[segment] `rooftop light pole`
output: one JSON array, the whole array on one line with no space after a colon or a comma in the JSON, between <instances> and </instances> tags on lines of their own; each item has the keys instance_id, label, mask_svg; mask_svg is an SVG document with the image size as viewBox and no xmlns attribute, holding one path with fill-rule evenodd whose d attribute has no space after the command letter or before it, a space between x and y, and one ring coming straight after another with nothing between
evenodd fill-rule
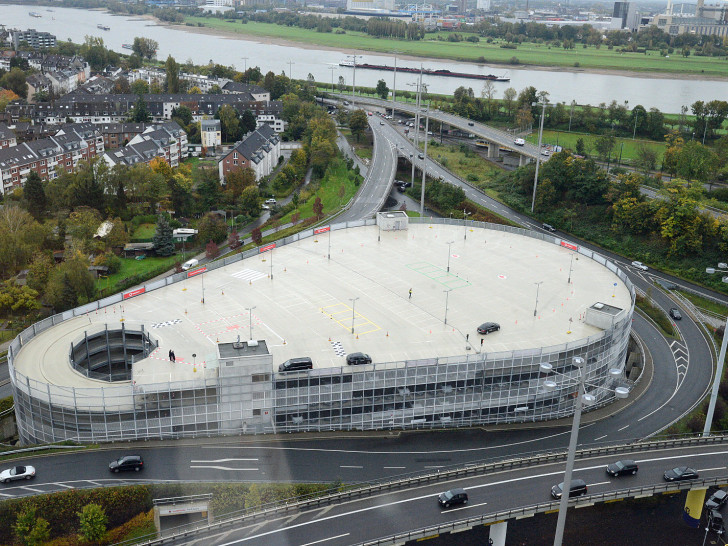
<instances>
[{"instance_id":1,"label":"rooftop light pole","mask_svg":"<svg viewBox=\"0 0 728 546\"><path fill-rule=\"evenodd\" d=\"M256 305L252 307L246 308L249 314L249 327L250 335L249 339L251 340L253 339L252 334L253 330L252 329L252 310L256 309Z\"/></svg>"},{"instance_id":2,"label":"rooftop light pole","mask_svg":"<svg viewBox=\"0 0 728 546\"><path fill-rule=\"evenodd\" d=\"M446 243L448 246L448 251L447 268L447 272L451 271L450 270L450 262L451 250L451 246L454 242L455 241L450 241Z\"/></svg>"},{"instance_id":3,"label":"rooftop light pole","mask_svg":"<svg viewBox=\"0 0 728 546\"><path fill-rule=\"evenodd\" d=\"M356 298L351 298L348 300L352 302L352 322L351 333L354 334L355 314L355 302L360 298L358 297L354 297Z\"/></svg>"},{"instance_id":4,"label":"rooftop light pole","mask_svg":"<svg viewBox=\"0 0 728 546\"><path fill-rule=\"evenodd\" d=\"M543 281L539 281L534 283L537 287L535 304L534 313L534 317L538 316L537 315L538 299L540 285L544 282Z\"/></svg>"},{"instance_id":5,"label":"rooftop light pole","mask_svg":"<svg viewBox=\"0 0 728 546\"><path fill-rule=\"evenodd\" d=\"M531 213L534 213L535 202L538 180L541 152L543 128L546 106L549 106L548 102L544 96L541 101L532 103L532 106L542 105L542 109L539 132L538 145L536 163L533 192L532 198Z\"/></svg>"},{"instance_id":6,"label":"rooftop light pole","mask_svg":"<svg viewBox=\"0 0 728 546\"><path fill-rule=\"evenodd\" d=\"M718 359L716 372L713 384L703 432L703 436L709 436L714 415L715 408L718 396L721 379L723 375L723 370L728 344L728 318L727 316L722 340L721 347ZM728 264L719 262L717 271L728 272ZM716 272L716 268L706 268L706 273L713 274ZM728 277L723 277L723 282L728 282Z\"/></svg>"}]
</instances>

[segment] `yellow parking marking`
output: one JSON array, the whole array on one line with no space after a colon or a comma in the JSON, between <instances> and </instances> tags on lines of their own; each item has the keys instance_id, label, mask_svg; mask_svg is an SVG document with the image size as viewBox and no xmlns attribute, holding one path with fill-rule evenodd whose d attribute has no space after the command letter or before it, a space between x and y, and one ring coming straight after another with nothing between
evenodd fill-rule
<instances>
[{"instance_id":1,"label":"yellow parking marking","mask_svg":"<svg viewBox=\"0 0 728 546\"><path fill-rule=\"evenodd\" d=\"M334 321L347 331L351 331L353 321L354 334L358 336L375 332L381 330L381 327L354 310L348 304L340 303L321 308L321 312Z\"/></svg>"}]
</instances>

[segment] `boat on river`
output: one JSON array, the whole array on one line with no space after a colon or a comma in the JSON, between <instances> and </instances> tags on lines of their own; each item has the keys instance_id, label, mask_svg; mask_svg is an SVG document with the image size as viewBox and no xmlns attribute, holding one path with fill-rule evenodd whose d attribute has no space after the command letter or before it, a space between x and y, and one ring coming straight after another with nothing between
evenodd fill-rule
<instances>
[{"instance_id":1,"label":"boat on river","mask_svg":"<svg viewBox=\"0 0 728 546\"><path fill-rule=\"evenodd\" d=\"M43 16L40 13L31 11L29 14L31 17L40 18Z\"/></svg>"},{"instance_id":2,"label":"boat on river","mask_svg":"<svg viewBox=\"0 0 728 546\"><path fill-rule=\"evenodd\" d=\"M110 27L102 24L97 24L97 28L102 30L109 31L110 29Z\"/></svg>"},{"instance_id":3,"label":"boat on river","mask_svg":"<svg viewBox=\"0 0 728 546\"><path fill-rule=\"evenodd\" d=\"M420 69L408 67L397 67L386 65L381 65L366 63L355 63L351 60L342 60L338 65L346 67L354 67L362 69L380 70L393 72L395 71L400 72L439 76L462 78L503 82L509 82L511 78L504 76L500 76L458 72L451 71L447 69Z\"/></svg>"},{"instance_id":4,"label":"boat on river","mask_svg":"<svg viewBox=\"0 0 728 546\"><path fill-rule=\"evenodd\" d=\"M133 45L131 44L122 44L122 48L130 50L133 50Z\"/></svg>"}]
</instances>

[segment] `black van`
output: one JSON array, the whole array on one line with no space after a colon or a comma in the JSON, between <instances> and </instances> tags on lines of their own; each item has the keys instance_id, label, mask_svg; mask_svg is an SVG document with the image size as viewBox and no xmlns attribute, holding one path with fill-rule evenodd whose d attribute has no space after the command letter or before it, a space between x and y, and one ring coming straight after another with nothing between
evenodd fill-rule
<instances>
[{"instance_id":1,"label":"black van","mask_svg":"<svg viewBox=\"0 0 728 546\"><path fill-rule=\"evenodd\" d=\"M570 487L570 492L569 497L575 497L587 494L587 485L584 480L578 479L572 479ZM553 486L551 490L551 495L556 499L560 499L562 496L562 494L564 483L562 482L558 484Z\"/></svg>"},{"instance_id":2,"label":"black van","mask_svg":"<svg viewBox=\"0 0 728 546\"><path fill-rule=\"evenodd\" d=\"M312 359L309 357L300 357L288 360L279 366L279 372L288 372L295 371L313 369Z\"/></svg>"}]
</instances>

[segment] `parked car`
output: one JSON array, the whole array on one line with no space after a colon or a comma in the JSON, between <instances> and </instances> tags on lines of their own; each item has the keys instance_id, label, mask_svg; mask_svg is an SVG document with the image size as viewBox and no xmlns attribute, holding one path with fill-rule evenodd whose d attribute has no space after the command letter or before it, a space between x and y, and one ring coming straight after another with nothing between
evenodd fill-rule
<instances>
[{"instance_id":1,"label":"parked car","mask_svg":"<svg viewBox=\"0 0 728 546\"><path fill-rule=\"evenodd\" d=\"M638 470L638 466L636 462L632 460L620 460L613 463L607 465L606 470L607 474L614 476L628 475L632 475L636 474Z\"/></svg>"},{"instance_id":2,"label":"parked car","mask_svg":"<svg viewBox=\"0 0 728 546\"><path fill-rule=\"evenodd\" d=\"M718 510L724 506L728 500L728 492L722 489L718 489L711 495L705 503L706 510Z\"/></svg>"},{"instance_id":3,"label":"parked car","mask_svg":"<svg viewBox=\"0 0 728 546\"><path fill-rule=\"evenodd\" d=\"M542 226L543 229L550 232L554 232L557 230L553 226L547 223L543 223Z\"/></svg>"},{"instance_id":4,"label":"parked car","mask_svg":"<svg viewBox=\"0 0 728 546\"><path fill-rule=\"evenodd\" d=\"M678 308L670 308L669 313L671 317L675 320L681 320L682 316Z\"/></svg>"},{"instance_id":5,"label":"parked car","mask_svg":"<svg viewBox=\"0 0 728 546\"><path fill-rule=\"evenodd\" d=\"M372 361L371 357L368 354L360 352L354 352L356 353L351 353L347 355L346 359L347 365L357 365L370 364Z\"/></svg>"},{"instance_id":6,"label":"parked car","mask_svg":"<svg viewBox=\"0 0 728 546\"><path fill-rule=\"evenodd\" d=\"M587 485L584 480L578 479L572 479L570 486L570 491L569 498L576 497L587 494ZM561 499L564 486L564 483L562 482L558 484L553 486L551 490L551 495L556 499Z\"/></svg>"},{"instance_id":7,"label":"parked car","mask_svg":"<svg viewBox=\"0 0 728 546\"><path fill-rule=\"evenodd\" d=\"M119 459L112 461L109 465L109 470L112 472L117 473L121 471L130 471L132 470L137 472L143 469L143 460L141 456L137 455L127 455L119 458Z\"/></svg>"},{"instance_id":8,"label":"parked car","mask_svg":"<svg viewBox=\"0 0 728 546\"><path fill-rule=\"evenodd\" d=\"M481 324L477 329L478 334L487 334L491 332L500 331L500 324L493 322L488 322Z\"/></svg>"},{"instance_id":9,"label":"parked car","mask_svg":"<svg viewBox=\"0 0 728 546\"><path fill-rule=\"evenodd\" d=\"M518 146L524 146L525 144L525 140L522 138L517 138L514 140L514 144Z\"/></svg>"},{"instance_id":10,"label":"parked car","mask_svg":"<svg viewBox=\"0 0 728 546\"><path fill-rule=\"evenodd\" d=\"M269 205L276 205L277 203L276 199L272 198L270 198L266 200L265 203Z\"/></svg>"},{"instance_id":11,"label":"parked car","mask_svg":"<svg viewBox=\"0 0 728 546\"><path fill-rule=\"evenodd\" d=\"M698 473L694 468L686 467L678 467L668 470L664 472L664 479L667 481L682 481L696 479L699 477Z\"/></svg>"},{"instance_id":12,"label":"parked car","mask_svg":"<svg viewBox=\"0 0 728 546\"><path fill-rule=\"evenodd\" d=\"M32 466L16 466L5 470L0 473L0 482L5 483L12 481L25 479L29 480L35 477L35 468Z\"/></svg>"},{"instance_id":13,"label":"parked car","mask_svg":"<svg viewBox=\"0 0 728 546\"><path fill-rule=\"evenodd\" d=\"M722 514L717 510L714 509L709 511L708 516L708 526L710 530L715 532L719 535L723 535L725 531Z\"/></svg>"},{"instance_id":14,"label":"parked car","mask_svg":"<svg viewBox=\"0 0 728 546\"><path fill-rule=\"evenodd\" d=\"M641 262L639 261L632 261L631 264L634 267L641 270L646 271L648 270L648 267Z\"/></svg>"},{"instance_id":15,"label":"parked car","mask_svg":"<svg viewBox=\"0 0 728 546\"><path fill-rule=\"evenodd\" d=\"M266 204L262 204L261 206L262 210L270 210L270 206Z\"/></svg>"},{"instance_id":16,"label":"parked car","mask_svg":"<svg viewBox=\"0 0 728 546\"><path fill-rule=\"evenodd\" d=\"M455 488L441 493L438 497L438 502L442 507L447 508L459 504L468 504L468 497L467 493L464 489L460 488Z\"/></svg>"}]
</instances>

